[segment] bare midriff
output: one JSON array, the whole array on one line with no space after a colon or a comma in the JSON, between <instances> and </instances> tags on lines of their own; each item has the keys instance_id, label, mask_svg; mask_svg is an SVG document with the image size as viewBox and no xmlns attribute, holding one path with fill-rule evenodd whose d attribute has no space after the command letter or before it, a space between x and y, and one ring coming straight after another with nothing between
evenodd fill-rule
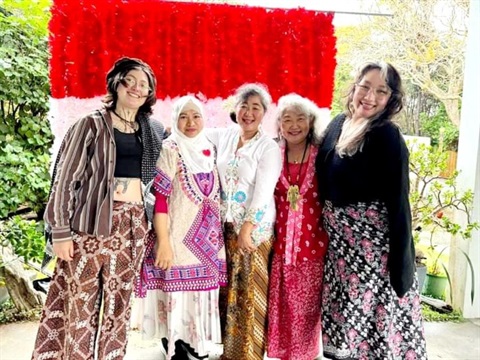
<instances>
[{"instance_id":1,"label":"bare midriff","mask_svg":"<svg viewBox=\"0 0 480 360\"><path fill-rule=\"evenodd\" d=\"M114 194L113 199L114 201L133 202L139 202L143 201L142 191L141 180L140 178L114 178Z\"/></svg>"}]
</instances>

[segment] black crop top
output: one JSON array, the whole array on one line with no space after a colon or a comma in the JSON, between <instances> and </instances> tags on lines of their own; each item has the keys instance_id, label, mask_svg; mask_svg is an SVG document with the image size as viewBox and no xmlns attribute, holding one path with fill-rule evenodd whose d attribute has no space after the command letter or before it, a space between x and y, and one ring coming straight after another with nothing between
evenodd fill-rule
<instances>
[{"instance_id":1,"label":"black crop top","mask_svg":"<svg viewBox=\"0 0 480 360\"><path fill-rule=\"evenodd\" d=\"M114 175L115 177L134 178L141 178L142 145L140 135L140 131L133 133L124 133L115 128L114 129L114 133L116 148L116 163Z\"/></svg>"}]
</instances>

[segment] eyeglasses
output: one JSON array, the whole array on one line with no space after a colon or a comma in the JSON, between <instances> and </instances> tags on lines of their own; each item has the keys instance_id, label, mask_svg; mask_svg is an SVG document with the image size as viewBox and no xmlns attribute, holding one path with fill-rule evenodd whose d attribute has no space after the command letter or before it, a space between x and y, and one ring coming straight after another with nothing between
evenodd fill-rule
<instances>
[{"instance_id":1,"label":"eyeglasses","mask_svg":"<svg viewBox=\"0 0 480 360\"><path fill-rule=\"evenodd\" d=\"M152 90L149 86L147 82L138 82L134 77L130 76L125 77L120 80L121 84L127 88L133 88L136 84L138 89L139 89L141 93L146 94L150 93Z\"/></svg>"},{"instance_id":2,"label":"eyeglasses","mask_svg":"<svg viewBox=\"0 0 480 360\"><path fill-rule=\"evenodd\" d=\"M374 88L368 85L364 84L356 84L357 92L363 96L366 95L372 90L375 97L380 99L386 97L391 94L391 90L387 88Z\"/></svg>"}]
</instances>

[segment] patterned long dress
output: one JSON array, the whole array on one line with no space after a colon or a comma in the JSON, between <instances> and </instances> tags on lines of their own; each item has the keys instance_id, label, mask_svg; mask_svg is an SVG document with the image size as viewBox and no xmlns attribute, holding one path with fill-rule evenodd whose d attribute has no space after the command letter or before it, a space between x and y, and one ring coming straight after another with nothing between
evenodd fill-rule
<instances>
[{"instance_id":1,"label":"patterned long dress","mask_svg":"<svg viewBox=\"0 0 480 360\"><path fill-rule=\"evenodd\" d=\"M175 343L179 340L186 344L200 357L207 356L207 341L221 343L221 337L218 302L219 286L226 284L226 274L225 251L219 210L220 184L216 168L210 174L192 174L188 172L176 145L173 141L166 140L158 162L154 186L155 190L168 197L170 227L169 231L174 257L172 269L165 271L154 266L155 251L153 238L148 242L142 272L142 277L138 295L145 296L142 330L147 337L168 338L168 350L167 359L171 358L175 351Z\"/></svg>"}]
</instances>

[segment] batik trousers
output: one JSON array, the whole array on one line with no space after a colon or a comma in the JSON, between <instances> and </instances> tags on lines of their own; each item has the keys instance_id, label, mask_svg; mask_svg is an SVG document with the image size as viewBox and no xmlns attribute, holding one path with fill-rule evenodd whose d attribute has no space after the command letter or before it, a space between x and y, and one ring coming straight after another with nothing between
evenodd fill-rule
<instances>
[{"instance_id":1,"label":"batik trousers","mask_svg":"<svg viewBox=\"0 0 480 360\"><path fill-rule=\"evenodd\" d=\"M136 276L139 271L144 252L144 243L147 231L147 223L143 205L136 203L114 202L111 236L105 238L79 234L74 234L74 253L72 261L57 260L56 266L43 311L33 354L32 359L93 360L95 356L99 360L123 359L126 350L128 325L130 316L131 296Z\"/></svg>"}]
</instances>

